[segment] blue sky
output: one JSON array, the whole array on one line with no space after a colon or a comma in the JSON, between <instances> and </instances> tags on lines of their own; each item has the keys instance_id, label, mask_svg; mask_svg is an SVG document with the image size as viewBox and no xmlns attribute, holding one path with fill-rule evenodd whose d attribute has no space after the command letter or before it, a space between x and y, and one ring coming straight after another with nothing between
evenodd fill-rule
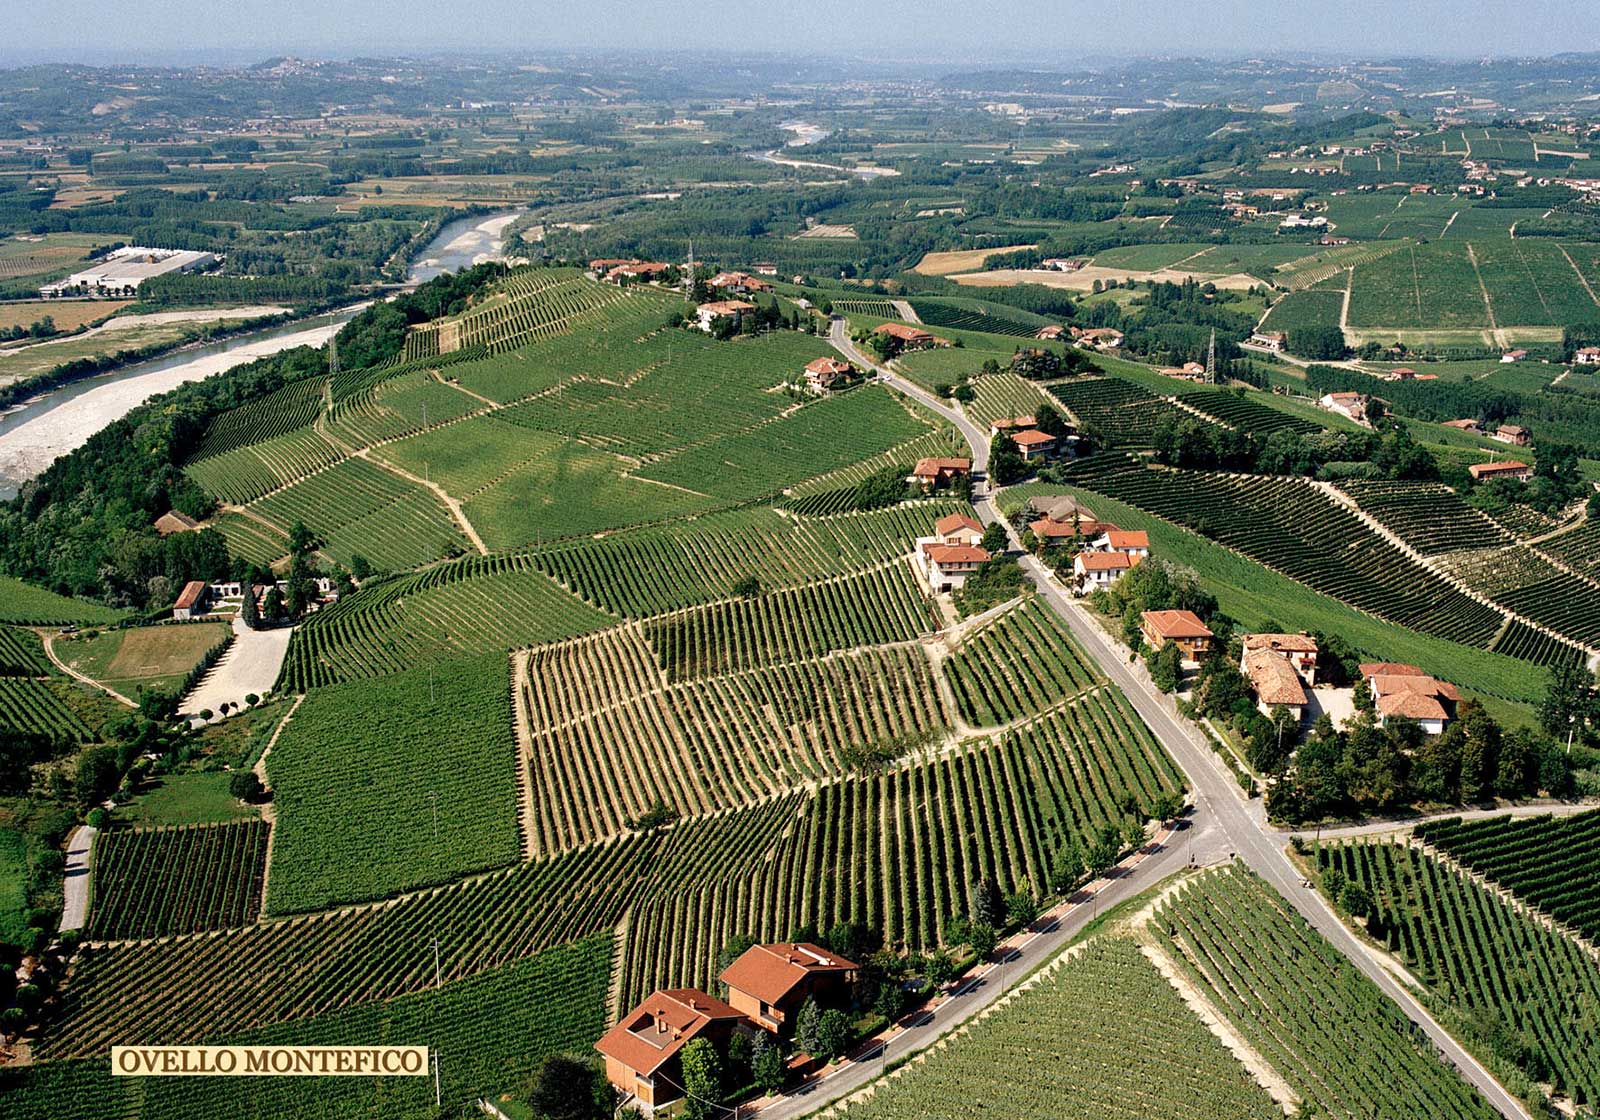
<instances>
[{"instance_id":1,"label":"blue sky","mask_svg":"<svg viewBox=\"0 0 1600 1120\"><path fill-rule=\"evenodd\" d=\"M853 0L805 0L801 4L756 0L577 0L470 0L464 3L447 0L116 0L88 7L60 0L16 4L0 21L0 64L42 60L181 60L222 53L247 60L281 52L328 56L399 51L418 53L480 49L529 50L571 47L760 49L770 51L903 57L930 53L951 62L1023 59L1035 64L1080 65L1098 56L1158 53L1261 54L1314 51L1321 54L1503 56L1600 50L1600 4L1592 0L1232 0Z\"/></svg>"}]
</instances>

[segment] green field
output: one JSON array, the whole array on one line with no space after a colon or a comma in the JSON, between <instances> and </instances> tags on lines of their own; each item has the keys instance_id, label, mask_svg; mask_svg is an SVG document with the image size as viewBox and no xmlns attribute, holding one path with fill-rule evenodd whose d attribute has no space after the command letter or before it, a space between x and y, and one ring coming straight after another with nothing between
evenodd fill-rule
<instances>
[{"instance_id":1,"label":"green field","mask_svg":"<svg viewBox=\"0 0 1600 1120\"><path fill-rule=\"evenodd\" d=\"M126 613L96 603L64 597L7 576L0 576L0 622L45 626L71 624L94 625L109 625L126 617Z\"/></svg>"},{"instance_id":2,"label":"green field","mask_svg":"<svg viewBox=\"0 0 1600 1120\"><path fill-rule=\"evenodd\" d=\"M506 660L497 655L317 690L299 708L266 762L278 819L266 908L275 914L317 909L340 903L378 898L512 862L519 855L515 764Z\"/></svg>"},{"instance_id":3,"label":"green field","mask_svg":"<svg viewBox=\"0 0 1600 1120\"><path fill-rule=\"evenodd\" d=\"M133 699L145 689L168 692L176 690L206 653L232 633L229 624L217 622L198 622L105 631L93 638L55 639L54 648L67 665Z\"/></svg>"}]
</instances>

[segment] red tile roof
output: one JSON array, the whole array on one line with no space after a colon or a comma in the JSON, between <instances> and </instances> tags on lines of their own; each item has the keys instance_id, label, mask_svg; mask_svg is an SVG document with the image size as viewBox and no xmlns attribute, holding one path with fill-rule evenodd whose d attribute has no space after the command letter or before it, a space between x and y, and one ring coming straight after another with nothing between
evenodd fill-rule
<instances>
[{"instance_id":1,"label":"red tile roof","mask_svg":"<svg viewBox=\"0 0 1600 1120\"><path fill-rule=\"evenodd\" d=\"M1304 706L1308 701L1299 676L1285 659L1266 649L1246 650L1244 657L1244 670L1256 692L1261 703L1268 705Z\"/></svg>"},{"instance_id":2,"label":"red tile roof","mask_svg":"<svg viewBox=\"0 0 1600 1120\"><path fill-rule=\"evenodd\" d=\"M1468 469L1473 478L1525 472L1531 469L1528 464L1513 460L1475 464L1469 465Z\"/></svg>"},{"instance_id":3,"label":"red tile roof","mask_svg":"<svg viewBox=\"0 0 1600 1120\"><path fill-rule=\"evenodd\" d=\"M207 589L206 582L194 580L186 583L174 605L174 609L191 609L200 601Z\"/></svg>"},{"instance_id":4,"label":"red tile roof","mask_svg":"<svg viewBox=\"0 0 1600 1120\"><path fill-rule=\"evenodd\" d=\"M928 341L934 338L931 333L921 329L903 324L890 322L881 324L874 329L875 333L884 334L899 338L903 341Z\"/></svg>"},{"instance_id":5,"label":"red tile roof","mask_svg":"<svg viewBox=\"0 0 1600 1120\"><path fill-rule=\"evenodd\" d=\"M934 478L942 472L965 472L971 470L971 460L967 458L946 458L930 457L919 460L913 471L913 475L920 478Z\"/></svg>"},{"instance_id":6,"label":"red tile roof","mask_svg":"<svg viewBox=\"0 0 1600 1120\"><path fill-rule=\"evenodd\" d=\"M1056 437L1047 434L1037 430L1028 430L1012 434L1013 441L1021 447L1040 447L1056 443Z\"/></svg>"},{"instance_id":7,"label":"red tile roof","mask_svg":"<svg viewBox=\"0 0 1600 1120\"><path fill-rule=\"evenodd\" d=\"M1384 716L1402 716L1420 720L1430 719L1439 720L1447 718L1447 713L1438 700L1421 692L1401 691L1378 697L1375 705L1379 713Z\"/></svg>"},{"instance_id":8,"label":"red tile roof","mask_svg":"<svg viewBox=\"0 0 1600 1120\"><path fill-rule=\"evenodd\" d=\"M1370 678L1376 676L1410 676L1423 677L1428 675L1423 670L1416 666L1403 663L1373 662L1373 663L1359 663L1359 672L1363 678Z\"/></svg>"},{"instance_id":9,"label":"red tile roof","mask_svg":"<svg viewBox=\"0 0 1600 1120\"><path fill-rule=\"evenodd\" d=\"M640 1074L651 1074L714 1021L745 1018L741 1013L723 1001L694 989L657 990L631 1011L596 1043L596 1049Z\"/></svg>"},{"instance_id":10,"label":"red tile roof","mask_svg":"<svg viewBox=\"0 0 1600 1120\"><path fill-rule=\"evenodd\" d=\"M1148 535L1146 531L1125 531L1114 529L1108 529L1104 535L1110 548L1114 550L1120 550L1140 548L1148 549L1149 545Z\"/></svg>"},{"instance_id":11,"label":"red tile roof","mask_svg":"<svg viewBox=\"0 0 1600 1120\"><path fill-rule=\"evenodd\" d=\"M1082 552L1077 557L1086 571L1125 571L1139 564L1143 558L1120 552Z\"/></svg>"},{"instance_id":12,"label":"red tile roof","mask_svg":"<svg viewBox=\"0 0 1600 1120\"><path fill-rule=\"evenodd\" d=\"M815 358L804 367L806 371L819 374L849 375L854 372L854 367L847 362L837 358L827 357Z\"/></svg>"},{"instance_id":13,"label":"red tile roof","mask_svg":"<svg viewBox=\"0 0 1600 1120\"><path fill-rule=\"evenodd\" d=\"M983 526L977 519L961 514L950 514L936 522L935 533L943 537L959 529L966 529L982 534Z\"/></svg>"},{"instance_id":14,"label":"red tile roof","mask_svg":"<svg viewBox=\"0 0 1600 1120\"><path fill-rule=\"evenodd\" d=\"M925 553L933 563L940 565L982 563L990 559L990 554L984 549L970 546L935 544L925 545Z\"/></svg>"},{"instance_id":15,"label":"red tile roof","mask_svg":"<svg viewBox=\"0 0 1600 1120\"><path fill-rule=\"evenodd\" d=\"M708 313L714 317L734 314L754 310L755 305L744 300L725 300L709 302L699 305L698 311Z\"/></svg>"},{"instance_id":16,"label":"red tile roof","mask_svg":"<svg viewBox=\"0 0 1600 1120\"><path fill-rule=\"evenodd\" d=\"M1317 653L1318 649L1316 641L1306 634L1285 634L1262 633L1246 635L1243 640L1244 650L1269 650L1278 652Z\"/></svg>"},{"instance_id":17,"label":"red tile roof","mask_svg":"<svg viewBox=\"0 0 1600 1120\"><path fill-rule=\"evenodd\" d=\"M1213 634L1193 612L1184 610L1143 611L1143 618L1157 635L1168 639L1191 638L1211 638Z\"/></svg>"},{"instance_id":18,"label":"red tile roof","mask_svg":"<svg viewBox=\"0 0 1600 1120\"><path fill-rule=\"evenodd\" d=\"M821 974L836 974L854 971L858 965L812 943L779 943L752 946L719 975L719 979L733 989L750 995L768 1004L779 1003L809 976Z\"/></svg>"}]
</instances>

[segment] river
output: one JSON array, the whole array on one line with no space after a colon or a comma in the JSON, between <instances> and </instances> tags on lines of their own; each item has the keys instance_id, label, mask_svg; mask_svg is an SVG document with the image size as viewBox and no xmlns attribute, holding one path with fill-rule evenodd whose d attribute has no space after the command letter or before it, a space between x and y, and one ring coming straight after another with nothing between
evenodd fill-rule
<instances>
[{"instance_id":1,"label":"river","mask_svg":"<svg viewBox=\"0 0 1600 1120\"><path fill-rule=\"evenodd\" d=\"M14 497L20 485L151 396L277 352L303 345L322 346L367 303L323 315L274 326L122 367L41 395L0 417L0 498ZM499 258L500 234L520 212L463 218L446 224L414 260L408 272L408 285L419 284L444 272Z\"/></svg>"}]
</instances>

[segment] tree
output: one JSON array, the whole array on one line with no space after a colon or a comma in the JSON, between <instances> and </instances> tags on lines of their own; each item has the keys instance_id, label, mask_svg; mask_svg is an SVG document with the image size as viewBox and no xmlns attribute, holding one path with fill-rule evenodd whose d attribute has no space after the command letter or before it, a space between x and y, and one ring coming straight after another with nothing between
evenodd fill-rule
<instances>
[{"instance_id":1,"label":"tree","mask_svg":"<svg viewBox=\"0 0 1600 1120\"><path fill-rule=\"evenodd\" d=\"M996 484L1002 486L1013 484L1026 477L1030 472L1015 442L1006 435L993 442L988 467L988 472L991 480Z\"/></svg>"},{"instance_id":2,"label":"tree","mask_svg":"<svg viewBox=\"0 0 1600 1120\"><path fill-rule=\"evenodd\" d=\"M1037 919L1040 908L1038 902L1031 893L1019 889L1006 896L1006 916L1008 924L1023 927L1029 926Z\"/></svg>"},{"instance_id":3,"label":"tree","mask_svg":"<svg viewBox=\"0 0 1600 1120\"><path fill-rule=\"evenodd\" d=\"M587 1120L594 1115L596 1078L594 1069L589 1063L566 1054L552 1054L545 1058L536 1072L529 1102L537 1114L550 1120Z\"/></svg>"},{"instance_id":4,"label":"tree","mask_svg":"<svg viewBox=\"0 0 1600 1120\"><path fill-rule=\"evenodd\" d=\"M1184 801L1182 794L1174 791L1166 791L1159 794L1151 801L1150 816L1155 819L1164 823L1170 821L1175 818L1183 811Z\"/></svg>"},{"instance_id":5,"label":"tree","mask_svg":"<svg viewBox=\"0 0 1600 1120\"><path fill-rule=\"evenodd\" d=\"M350 560L350 572L358 580L363 580L369 577L373 572L372 564L362 553L352 553Z\"/></svg>"},{"instance_id":6,"label":"tree","mask_svg":"<svg viewBox=\"0 0 1600 1120\"><path fill-rule=\"evenodd\" d=\"M998 554L1007 551L1009 544L1008 536L1003 525L997 522L986 527L980 542L982 548L992 554Z\"/></svg>"},{"instance_id":7,"label":"tree","mask_svg":"<svg viewBox=\"0 0 1600 1120\"><path fill-rule=\"evenodd\" d=\"M1075 884L1084 872L1087 857L1083 845L1076 835L1070 835L1063 849L1059 852L1051 868L1050 877L1050 887L1054 893L1063 894Z\"/></svg>"},{"instance_id":8,"label":"tree","mask_svg":"<svg viewBox=\"0 0 1600 1120\"><path fill-rule=\"evenodd\" d=\"M1554 737L1564 739L1572 729L1581 735L1590 720L1594 718L1593 676L1581 659L1558 661L1551 669L1545 696L1539 707L1538 716L1541 728Z\"/></svg>"},{"instance_id":9,"label":"tree","mask_svg":"<svg viewBox=\"0 0 1600 1120\"><path fill-rule=\"evenodd\" d=\"M966 943L979 959L987 959L994 951L999 939L997 929L989 923L975 922L968 926L966 934Z\"/></svg>"},{"instance_id":10,"label":"tree","mask_svg":"<svg viewBox=\"0 0 1600 1120\"><path fill-rule=\"evenodd\" d=\"M785 1064L782 1052L776 1042L769 1039L768 1031L759 1031L752 1048L751 1071L755 1085L764 1093L769 1095L781 1090L785 1080Z\"/></svg>"},{"instance_id":11,"label":"tree","mask_svg":"<svg viewBox=\"0 0 1600 1120\"><path fill-rule=\"evenodd\" d=\"M259 778L253 770L242 770L233 773L230 777L229 787L231 796L239 800L249 803L257 801L262 795L263 787Z\"/></svg>"},{"instance_id":12,"label":"tree","mask_svg":"<svg viewBox=\"0 0 1600 1120\"><path fill-rule=\"evenodd\" d=\"M736 581L733 586L733 593L736 597L748 600L758 598L761 592L761 584L758 576L751 574Z\"/></svg>"},{"instance_id":13,"label":"tree","mask_svg":"<svg viewBox=\"0 0 1600 1120\"><path fill-rule=\"evenodd\" d=\"M843 1055L850 1040L850 1022L848 1016L842 1011L836 1008L831 1008L822 1013L819 1021L817 1037L819 1048L813 1055L829 1062Z\"/></svg>"},{"instance_id":14,"label":"tree","mask_svg":"<svg viewBox=\"0 0 1600 1120\"><path fill-rule=\"evenodd\" d=\"M1369 683L1364 678L1357 681L1353 690L1352 701L1356 711L1369 714L1375 711L1375 701Z\"/></svg>"},{"instance_id":15,"label":"tree","mask_svg":"<svg viewBox=\"0 0 1600 1120\"><path fill-rule=\"evenodd\" d=\"M1114 866L1121 849L1121 837L1117 829L1110 825L1103 825L1087 851L1087 865L1091 874L1098 877Z\"/></svg>"},{"instance_id":16,"label":"tree","mask_svg":"<svg viewBox=\"0 0 1600 1120\"><path fill-rule=\"evenodd\" d=\"M121 775L115 747L99 746L84 751L79 757L75 774L75 788L79 803L85 806L96 804L104 800L117 788Z\"/></svg>"},{"instance_id":17,"label":"tree","mask_svg":"<svg viewBox=\"0 0 1600 1120\"><path fill-rule=\"evenodd\" d=\"M929 954L925 963L923 973L925 980L936 989L948 982L955 974L954 962L946 951L937 948L933 953Z\"/></svg>"},{"instance_id":18,"label":"tree","mask_svg":"<svg viewBox=\"0 0 1600 1120\"><path fill-rule=\"evenodd\" d=\"M1345 882L1338 897L1341 908L1352 917L1366 918L1372 909L1372 897L1364 886L1355 882Z\"/></svg>"},{"instance_id":19,"label":"tree","mask_svg":"<svg viewBox=\"0 0 1600 1120\"><path fill-rule=\"evenodd\" d=\"M1150 669L1152 681L1159 690L1165 693L1171 693L1177 688L1181 680L1181 652L1176 643L1168 641L1150 656Z\"/></svg>"},{"instance_id":20,"label":"tree","mask_svg":"<svg viewBox=\"0 0 1600 1120\"><path fill-rule=\"evenodd\" d=\"M686 1094L685 1115L696 1120L707 1120L714 1115L717 1103L721 1101L724 1092L722 1059L709 1039L701 1037L692 1040L681 1050L681 1061Z\"/></svg>"},{"instance_id":21,"label":"tree","mask_svg":"<svg viewBox=\"0 0 1600 1120\"><path fill-rule=\"evenodd\" d=\"M821 1046L820 1026L821 1022L821 1010L814 999L808 997L796 1017L795 1043L802 1051L813 1056L818 1056Z\"/></svg>"},{"instance_id":22,"label":"tree","mask_svg":"<svg viewBox=\"0 0 1600 1120\"><path fill-rule=\"evenodd\" d=\"M993 878L985 876L972 887L970 912L973 923L984 923L994 926L1000 925L1004 915L1004 901L998 884Z\"/></svg>"}]
</instances>

